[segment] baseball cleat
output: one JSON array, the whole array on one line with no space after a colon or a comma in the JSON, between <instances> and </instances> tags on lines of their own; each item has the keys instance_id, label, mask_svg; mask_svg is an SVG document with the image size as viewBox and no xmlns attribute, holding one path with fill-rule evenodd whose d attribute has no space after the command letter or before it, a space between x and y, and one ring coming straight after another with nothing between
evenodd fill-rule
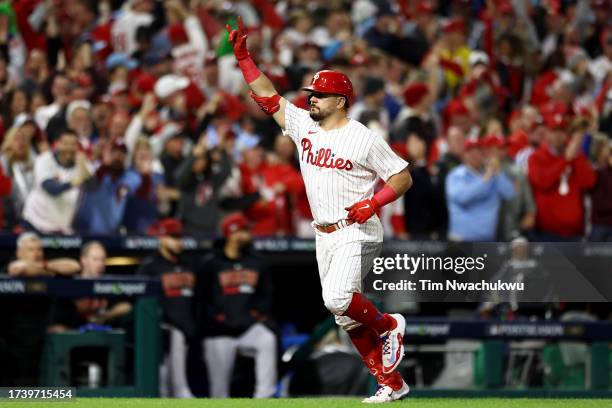
<instances>
[{"instance_id":1,"label":"baseball cleat","mask_svg":"<svg viewBox=\"0 0 612 408\"><path fill-rule=\"evenodd\" d=\"M363 399L362 403L370 404L374 404L385 403L400 400L407 396L410 390L408 384L404 381L402 381L402 386L399 390L394 390L388 385L381 385L373 396Z\"/></svg>"},{"instance_id":2,"label":"baseball cleat","mask_svg":"<svg viewBox=\"0 0 612 408\"><path fill-rule=\"evenodd\" d=\"M388 374L394 371L398 366L404 355L404 347L403 338L405 331L405 320L403 316L399 314L391 314L390 316L396 320L396 327L393 329L386 332L380 336L382 343L382 369L384 374Z\"/></svg>"}]
</instances>

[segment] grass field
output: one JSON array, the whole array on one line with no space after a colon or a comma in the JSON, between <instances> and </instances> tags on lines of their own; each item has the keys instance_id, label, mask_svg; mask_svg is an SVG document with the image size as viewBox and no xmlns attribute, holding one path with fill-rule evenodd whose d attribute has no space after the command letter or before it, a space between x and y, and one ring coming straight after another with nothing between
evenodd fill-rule
<instances>
[{"instance_id":1,"label":"grass field","mask_svg":"<svg viewBox=\"0 0 612 408\"><path fill-rule=\"evenodd\" d=\"M263 400L241 399L214 400L204 399L185 400L155 399L141 399L79 398L70 402L12 402L0 401L0 406L20 408L28 407L39 408L47 406L54 408L163 408L169 407L176 408L274 408L337 408L366 407L357 399L348 399L344 398L332 399L315 399L311 398L297 399L273 399ZM612 399L497 399L493 398L481 399L457 399L453 398L437 399L427 399L423 398L409 399L392 403L391 407L398 408L402 407L411 408L605 408L612 407Z\"/></svg>"}]
</instances>

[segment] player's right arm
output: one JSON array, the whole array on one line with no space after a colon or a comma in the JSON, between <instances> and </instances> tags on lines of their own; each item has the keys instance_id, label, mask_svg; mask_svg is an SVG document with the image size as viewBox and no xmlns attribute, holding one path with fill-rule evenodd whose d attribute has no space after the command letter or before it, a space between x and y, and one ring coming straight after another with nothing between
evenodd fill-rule
<instances>
[{"instance_id":1,"label":"player's right arm","mask_svg":"<svg viewBox=\"0 0 612 408\"><path fill-rule=\"evenodd\" d=\"M245 79L252 92L251 96L266 113L272 116L282 129L285 129L285 109L287 101L278 94L272 83L257 67L251 57L247 47L246 41L248 36L243 24L241 17L238 17L238 29L231 29L229 25L225 25L229 35L229 41L232 42L234 54Z\"/></svg>"}]
</instances>

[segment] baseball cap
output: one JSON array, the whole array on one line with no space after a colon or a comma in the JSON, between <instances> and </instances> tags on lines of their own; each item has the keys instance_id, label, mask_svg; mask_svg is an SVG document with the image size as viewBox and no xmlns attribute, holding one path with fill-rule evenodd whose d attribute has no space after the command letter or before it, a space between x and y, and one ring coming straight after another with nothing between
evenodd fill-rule
<instances>
[{"instance_id":1,"label":"baseball cap","mask_svg":"<svg viewBox=\"0 0 612 408\"><path fill-rule=\"evenodd\" d=\"M465 32L466 30L465 24L463 20L459 18L454 18L449 20L443 25L442 30L444 33L459 32Z\"/></svg>"},{"instance_id":2,"label":"baseball cap","mask_svg":"<svg viewBox=\"0 0 612 408\"><path fill-rule=\"evenodd\" d=\"M235 213L227 216L222 220L221 225L221 229L224 237L228 237L230 234L240 230L248 230L248 221L244 215L240 213Z\"/></svg>"},{"instance_id":3,"label":"baseball cap","mask_svg":"<svg viewBox=\"0 0 612 408\"><path fill-rule=\"evenodd\" d=\"M422 101L425 96L429 93L429 88L427 84L418 82L410 84L404 89L403 93L404 101L407 106L412 107L416 105Z\"/></svg>"},{"instance_id":4,"label":"baseball cap","mask_svg":"<svg viewBox=\"0 0 612 408\"><path fill-rule=\"evenodd\" d=\"M128 91L128 85L126 81L121 80L111 83L108 89L108 94L114 96L122 94Z\"/></svg>"},{"instance_id":5,"label":"baseball cap","mask_svg":"<svg viewBox=\"0 0 612 408\"><path fill-rule=\"evenodd\" d=\"M568 123L563 114L556 112L552 112L545 115L543 119L546 126L550 129L562 129L567 127Z\"/></svg>"},{"instance_id":6,"label":"baseball cap","mask_svg":"<svg viewBox=\"0 0 612 408\"><path fill-rule=\"evenodd\" d=\"M507 144L503 136L499 134L491 134L487 136L486 136L483 141L482 143L482 147L489 148L499 147L503 147Z\"/></svg>"},{"instance_id":7,"label":"baseball cap","mask_svg":"<svg viewBox=\"0 0 612 408\"><path fill-rule=\"evenodd\" d=\"M66 118L70 118L73 112L77 109L81 108L86 110L89 111L91 110L91 104L89 101L85 100L76 100L71 102L70 102L67 107L66 114Z\"/></svg>"},{"instance_id":8,"label":"baseball cap","mask_svg":"<svg viewBox=\"0 0 612 408\"><path fill-rule=\"evenodd\" d=\"M134 59L130 58L127 54L116 52L108 56L106 63L106 68L110 71L119 66L123 66L130 70L134 69L138 66L138 62Z\"/></svg>"},{"instance_id":9,"label":"baseball cap","mask_svg":"<svg viewBox=\"0 0 612 408\"><path fill-rule=\"evenodd\" d=\"M500 14L505 15L503 14L509 15L513 15L514 13L514 9L512 3L509 1L502 1L498 6L498 10Z\"/></svg>"},{"instance_id":10,"label":"baseball cap","mask_svg":"<svg viewBox=\"0 0 612 408\"><path fill-rule=\"evenodd\" d=\"M136 86L139 91L145 93L153 91L156 82L156 78L154 75L147 73L141 73L136 80Z\"/></svg>"},{"instance_id":11,"label":"baseball cap","mask_svg":"<svg viewBox=\"0 0 612 408\"><path fill-rule=\"evenodd\" d=\"M166 218L159 221L156 227L151 228L149 232L153 235L160 236L170 236L179 237L183 235L183 224L179 219L175 218Z\"/></svg>"},{"instance_id":12,"label":"baseball cap","mask_svg":"<svg viewBox=\"0 0 612 408\"><path fill-rule=\"evenodd\" d=\"M430 1L426 0L422 1L420 1L417 6L417 12L420 14L429 14L433 13L433 5Z\"/></svg>"},{"instance_id":13,"label":"baseball cap","mask_svg":"<svg viewBox=\"0 0 612 408\"><path fill-rule=\"evenodd\" d=\"M189 84L189 80L184 77L172 74L169 74L164 76L157 80L155 84L154 89L155 94L158 98L163 99L178 91L183 90L187 88Z\"/></svg>"},{"instance_id":14,"label":"baseball cap","mask_svg":"<svg viewBox=\"0 0 612 408\"><path fill-rule=\"evenodd\" d=\"M464 143L464 148L466 151L475 148L481 148L482 146L482 142L477 138L467 138Z\"/></svg>"},{"instance_id":15,"label":"baseball cap","mask_svg":"<svg viewBox=\"0 0 612 408\"><path fill-rule=\"evenodd\" d=\"M92 85L92 79L90 75L86 73L79 73L81 74L77 74L73 81L80 87L84 88L88 87Z\"/></svg>"},{"instance_id":16,"label":"baseball cap","mask_svg":"<svg viewBox=\"0 0 612 408\"><path fill-rule=\"evenodd\" d=\"M461 115L470 115L470 112L462 101L458 99L454 99L447 105L446 110L449 117L451 117Z\"/></svg>"}]
</instances>

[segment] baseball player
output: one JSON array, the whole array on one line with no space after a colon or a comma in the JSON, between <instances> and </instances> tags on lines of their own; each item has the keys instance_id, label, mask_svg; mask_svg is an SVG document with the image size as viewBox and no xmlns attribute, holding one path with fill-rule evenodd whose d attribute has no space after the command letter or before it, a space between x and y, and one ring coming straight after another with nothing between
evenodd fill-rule
<instances>
[{"instance_id":1,"label":"baseball player","mask_svg":"<svg viewBox=\"0 0 612 408\"><path fill-rule=\"evenodd\" d=\"M382 314L361 292L362 279L369 271L382 246L383 230L376 211L405 193L412 183L405 161L398 157L381 137L374 134L361 124L347 117L347 110L353 95L352 85L347 75L334 71L321 71L314 75L311 85L303 89L309 92L310 111L300 109L279 95L268 78L259 71L247 49L247 34L239 17L237 30L226 26L236 59L245 79L251 90L251 96L265 112L272 116L287 135L291 137L298 149L301 170L314 220L313 225L316 236L316 254L325 305L335 316L336 323L347 332L370 372L376 377L379 387L375 395L365 399L364 403L382 403L401 399L408 394L409 388L396 369L404 355L403 337L405 330L405 319L399 314ZM387 184L373 196L373 190L379 176Z\"/></svg>"}]
</instances>

